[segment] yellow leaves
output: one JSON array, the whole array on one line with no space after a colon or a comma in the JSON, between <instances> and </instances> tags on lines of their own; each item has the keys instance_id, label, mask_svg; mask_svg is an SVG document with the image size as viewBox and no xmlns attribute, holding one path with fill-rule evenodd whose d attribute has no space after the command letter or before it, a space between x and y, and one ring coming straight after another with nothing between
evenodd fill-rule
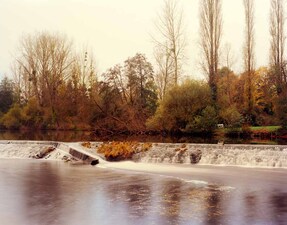
<instances>
[{"instance_id":1,"label":"yellow leaves","mask_svg":"<svg viewBox=\"0 0 287 225\"><path fill-rule=\"evenodd\" d=\"M137 142L107 142L109 143L104 143L99 147L97 151L105 156L106 159L112 161L124 160L131 159L134 154L140 152L144 151L148 151L152 146L152 144L150 143L145 143L141 144Z\"/></svg>"},{"instance_id":2,"label":"yellow leaves","mask_svg":"<svg viewBox=\"0 0 287 225\"><path fill-rule=\"evenodd\" d=\"M89 142L84 142L81 144L83 147L90 148L91 148L91 143Z\"/></svg>"},{"instance_id":3,"label":"yellow leaves","mask_svg":"<svg viewBox=\"0 0 287 225\"><path fill-rule=\"evenodd\" d=\"M152 143L144 143L143 142L141 151L147 151L152 147Z\"/></svg>"}]
</instances>

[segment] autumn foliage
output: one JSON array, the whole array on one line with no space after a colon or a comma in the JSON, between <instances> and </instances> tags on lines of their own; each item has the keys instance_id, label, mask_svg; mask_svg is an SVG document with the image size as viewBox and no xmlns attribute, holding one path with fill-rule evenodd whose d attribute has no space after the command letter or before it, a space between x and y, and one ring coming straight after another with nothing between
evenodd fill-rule
<instances>
[{"instance_id":1,"label":"autumn foliage","mask_svg":"<svg viewBox=\"0 0 287 225\"><path fill-rule=\"evenodd\" d=\"M98 153L103 154L107 160L111 161L115 161L131 159L134 154L139 152L146 151L152 146L150 143L145 143L141 144L137 142L107 142L109 143L104 143L97 149Z\"/></svg>"},{"instance_id":2,"label":"autumn foliage","mask_svg":"<svg viewBox=\"0 0 287 225\"><path fill-rule=\"evenodd\" d=\"M100 136L107 136L122 133L199 133L213 132L219 123L229 128L236 128L244 126L258 126L279 125L287 127L287 78L278 81L278 68L272 66L259 68L252 72L252 81L248 81L249 77L248 73L236 74L231 68L225 67L216 69L216 76L211 82L187 79L172 84L166 78L163 92L161 88L163 84L159 69L154 67L144 54L138 53L126 59L123 63L113 66L101 74L97 71L95 59L90 51L75 52L72 43L64 36L42 32L24 37L21 43L21 51L15 60L15 66L13 70L13 81L5 77L0 83L0 128L13 129L26 129L89 130ZM134 144L117 143L113 148L107 157L112 158L130 158L136 148Z\"/></svg>"}]
</instances>

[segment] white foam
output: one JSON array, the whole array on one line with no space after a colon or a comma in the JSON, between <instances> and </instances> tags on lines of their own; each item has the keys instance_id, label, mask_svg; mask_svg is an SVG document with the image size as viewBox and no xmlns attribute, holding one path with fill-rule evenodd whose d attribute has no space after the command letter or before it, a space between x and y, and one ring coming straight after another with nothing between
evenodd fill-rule
<instances>
[{"instance_id":1,"label":"white foam","mask_svg":"<svg viewBox=\"0 0 287 225\"><path fill-rule=\"evenodd\" d=\"M286 146L258 145L228 145L196 144L192 144L178 145L160 144L162 145L153 145L149 151L140 154L139 161L148 163L191 164L191 155L200 152L201 156L200 160L198 164L203 165L230 166L258 167L263 168L269 167L270 168L287 168L287 150Z\"/></svg>"},{"instance_id":2,"label":"white foam","mask_svg":"<svg viewBox=\"0 0 287 225\"><path fill-rule=\"evenodd\" d=\"M198 185L204 186L208 185L208 182L199 180L188 180L182 179L184 182L189 183L195 184Z\"/></svg>"},{"instance_id":3,"label":"white foam","mask_svg":"<svg viewBox=\"0 0 287 225\"><path fill-rule=\"evenodd\" d=\"M102 165L98 165L95 167L105 169L109 167L107 167Z\"/></svg>"}]
</instances>

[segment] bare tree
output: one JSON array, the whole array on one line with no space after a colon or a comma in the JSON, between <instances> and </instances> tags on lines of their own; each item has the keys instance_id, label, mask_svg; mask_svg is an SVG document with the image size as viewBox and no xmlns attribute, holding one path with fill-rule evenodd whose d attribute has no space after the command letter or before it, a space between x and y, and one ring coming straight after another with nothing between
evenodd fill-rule
<instances>
[{"instance_id":1,"label":"bare tree","mask_svg":"<svg viewBox=\"0 0 287 225\"><path fill-rule=\"evenodd\" d=\"M274 68L277 91L278 95L282 92L282 85L284 81L286 84L286 75L284 67L284 49L285 41L286 37L284 31L285 20L284 1L282 0L271 0L270 17L270 32L271 38L270 45L271 43L270 56L270 63L273 68Z\"/></svg>"},{"instance_id":2,"label":"bare tree","mask_svg":"<svg viewBox=\"0 0 287 225\"><path fill-rule=\"evenodd\" d=\"M16 102L20 104L28 101L28 99L32 98L33 96L31 88L31 83L29 79L29 75L23 68L23 67L16 62L11 66L11 71L13 75L14 90L16 99Z\"/></svg>"},{"instance_id":3,"label":"bare tree","mask_svg":"<svg viewBox=\"0 0 287 225\"><path fill-rule=\"evenodd\" d=\"M212 98L215 103L217 100L217 81L219 62L219 51L221 42L222 30L222 23L221 0L201 0L200 9L200 44L203 54L202 67L205 72L208 76L208 81L212 94Z\"/></svg>"},{"instance_id":4,"label":"bare tree","mask_svg":"<svg viewBox=\"0 0 287 225\"><path fill-rule=\"evenodd\" d=\"M124 76L123 69L121 65L118 64L113 67L107 70L103 75L103 76L105 79L106 84L108 84L111 88L113 90L117 93L118 93L118 97L120 97L122 104L126 104L128 103L128 99L126 91L127 81L126 77Z\"/></svg>"},{"instance_id":5,"label":"bare tree","mask_svg":"<svg viewBox=\"0 0 287 225\"><path fill-rule=\"evenodd\" d=\"M254 43L255 45L254 38L254 0L243 0L245 15L245 41L243 49L244 57L244 61L246 77L245 87L247 94L246 92L247 102L247 115L250 121L253 106L252 99L252 77L254 73Z\"/></svg>"},{"instance_id":6,"label":"bare tree","mask_svg":"<svg viewBox=\"0 0 287 225\"><path fill-rule=\"evenodd\" d=\"M154 51L154 54L156 66L157 69L155 79L159 93L159 98L162 99L164 98L166 92L171 85L172 87L173 82L172 78L173 68L172 60L170 54L168 54L169 49L166 46L165 52L162 46L158 46Z\"/></svg>"},{"instance_id":7,"label":"bare tree","mask_svg":"<svg viewBox=\"0 0 287 225\"><path fill-rule=\"evenodd\" d=\"M53 35L46 33L38 33L32 36L25 36L22 40L21 44L20 55L16 60L22 72L22 76L25 81L28 76L29 83L39 105L41 106L45 105L50 107L55 122L58 122L56 114L57 97L59 88L70 75L69 70L74 60L71 56L71 43L63 36L57 35Z\"/></svg>"},{"instance_id":8,"label":"bare tree","mask_svg":"<svg viewBox=\"0 0 287 225\"><path fill-rule=\"evenodd\" d=\"M97 81L97 68L96 61L91 50L89 53L87 50L84 50L74 56L74 62L72 65L70 74L74 84L75 82L77 86L79 86L83 87L87 89L91 88Z\"/></svg>"},{"instance_id":9,"label":"bare tree","mask_svg":"<svg viewBox=\"0 0 287 225\"><path fill-rule=\"evenodd\" d=\"M272 76L274 84L275 84L278 98L277 101L277 107L276 113L282 127L287 128L287 80L286 71L287 63L284 57L284 50L286 36L284 31L285 21L285 13L284 6L285 0L271 0L270 17L270 32L271 38L270 45L271 43L270 56L270 62L272 70Z\"/></svg>"},{"instance_id":10,"label":"bare tree","mask_svg":"<svg viewBox=\"0 0 287 225\"><path fill-rule=\"evenodd\" d=\"M225 65L223 65L231 70L234 65L235 61L235 57L231 47L231 44L228 42L226 42L223 49L223 53L224 61Z\"/></svg>"},{"instance_id":11,"label":"bare tree","mask_svg":"<svg viewBox=\"0 0 287 225\"><path fill-rule=\"evenodd\" d=\"M158 75L164 79L159 79L165 83L161 85L165 87L163 95L165 94L166 89L169 84L169 80L172 80L172 85L177 85L181 75L181 70L185 55L184 51L186 46L183 21L183 11L179 9L178 4L176 0L165 0L163 8L162 13L158 15L158 19L155 24L156 28L159 33L159 38L152 37L156 45L155 56L157 62L158 68Z\"/></svg>"}]
</instances>

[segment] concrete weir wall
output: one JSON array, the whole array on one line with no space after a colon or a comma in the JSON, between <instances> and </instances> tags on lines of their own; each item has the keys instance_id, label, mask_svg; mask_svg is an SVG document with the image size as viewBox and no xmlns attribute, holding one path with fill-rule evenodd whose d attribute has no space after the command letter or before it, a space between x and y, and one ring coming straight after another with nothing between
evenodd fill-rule
<instances>
[{"instance_id":1,"label":"concrete weir wall","mask_svg":"<svg viewBox=\"0 0 287 225\"><path fill-rule=\"evenodd\" d=\"M88 155L88 153L85 153L76 149L70 148L69 151L69 155L70 153L73 157L88 163L90 164L95 163L93 164L98 164L98 159L97 159L93 156Z\"/></svg>"},{"instance_id":2,"label":"concrete weir wall","mask_svg":"<svg viewBox=\"0 0 287 225\"><path fill-rule=\"evenodd\" d=\"M203 144L180 144L158 143L153 143L151 147L148 151L138 153L133 156L133 160L138 162L155 163L170 163L174 164L178 163L183 164L220 165L226 165L260 167L270 167L287 168L287 146L271 145L237 145ZM101 143L93 143L93 148L89 149L82 146L81 143L73 143L42 141L0 141L0 158L35 158L70 161L74 159L95 165L95 164L105 162L104 158L96 153L97 148L99 147Z\"/></svg>"},{"instance_id":3,"label":"concrete weir wall","mask_svg":"<svg viewBox=\"0 0 287 225\"><path fill-rule=\"evenodd\" d=\"M75 160L82 161L90 164L96 160L97 160L96 155L91 154L80 147L80 143L78 148L74 148L70 146L70 143L57 142L47 141L0 141L0 158L18 158L27 159L31 158L38 159L43 159L62 160L66 161Z\"/></svg>"},{"instance_id":4,"label":"concrete weir wall","mask_svg":"<svg viewBox=\"0 0 287 225\"><path fill-rule=\"evenodd\" d=\"M133 159L140 162L157 163L174 163L193 164L226 165L246 166L267 167L283 167L287 168L287 146L271 145L236 145L228 144L224 145L220 144L153 144L152 148L147 152L136 154Z\"/></svg>"},{"instance_id":5,"label":"concrete weir wall","mask_svg":"<svg viewBox=\"0 0 287 225\"><path fill-rule=\"evenodd\" d=\"M58 143L56 147L64 151L65 151L74 158L78 160L80 160L93 165L98 163L98 160L95 155L92 154L88 152L79 144L78 143L77 147L72 147L68 144L70 143Z\"/></svg>"}]
</instances>

